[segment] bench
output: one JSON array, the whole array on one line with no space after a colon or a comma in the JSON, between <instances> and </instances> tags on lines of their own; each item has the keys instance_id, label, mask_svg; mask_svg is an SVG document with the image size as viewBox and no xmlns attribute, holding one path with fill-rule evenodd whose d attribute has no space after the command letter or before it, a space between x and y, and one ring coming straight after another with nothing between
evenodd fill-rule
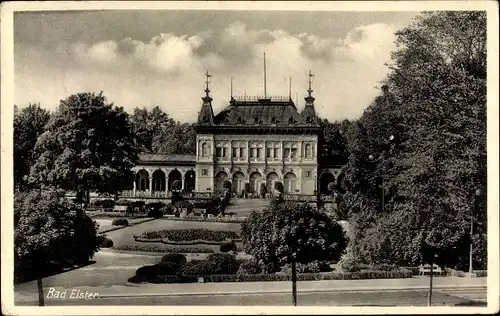
<instances>
[{"instance_id":1,"label":"bench","mask_svg":"<svg viewBox=\"0 0 500 316\"><path fill-rule=\"evenodd\" d=\"M421 275L430 274L431 270L431 266L429 265L420 265L419 268L419 275ZM433 274L437 274L441 275L444 271L439 266L433 265L433 269L432 269Z\"/></svg>"}]
</instances>

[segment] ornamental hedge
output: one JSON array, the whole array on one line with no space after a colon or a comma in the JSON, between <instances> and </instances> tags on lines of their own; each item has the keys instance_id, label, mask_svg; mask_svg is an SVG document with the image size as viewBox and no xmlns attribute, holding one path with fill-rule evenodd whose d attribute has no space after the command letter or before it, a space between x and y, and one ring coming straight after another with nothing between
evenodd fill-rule
<instances>
[{"instance_id":1,"label":"ornamental hedge","mask_svg":"<svg viewBox=\"0 0 500 316\"><path fill-rule=\"evenodd\" d=\"M408 278L412 277L411 271L407 270L401 270L397 271L379 271L363 272L341 273L307 273L297 274L297 281L309 281L332 280L348 280L371 279L385 279ZM291 274L229 274L227 275L203 275L203 281L206 282L254 282L277 281L291 281ZM200 276L192 275L181 275L157 275L152 282L157 283L197 283Z\"/></svg>"},{"instance_id":2,"label":"ornamental hedge","mask_svg":"<svg viewBox=\"0 0 500 316\"><path fill-rule=\"evenodd\" d=\"M112 221L112 225L115 226L129 226L129 223L127 219L121 218L117 218L119 219L115 219Z\"/></svg>"},{"instance_id":3,"label":"ornamental hedge","mask_svg":"<svg viewBox=\"0 0 500 316\"><path fill-rule=\"evenodd\" d=\"M163 230L144 232L140 237L144 239L167 239L171 241L189 241L202 240L207 241L222 242L227 240L240 239L240 236L236 232L230 231L218 231L206 229L176 229L172 230Z\"/></svg>"},{"instance_id":4,"label":"ornamental hedge","mask_svg":"<svg viewBox=\"0 0 500 316\"><path fill-rule=\"evenodd\" d=\"M214 253L213 249L205 248L201 248L197 247L189 248L174 247L170 248L163 248L158 246L146 245L131 245L128 244L115 246L112 248L116 250L127 251L140 251L144 252L167 253Z\"/></svg>"}]
</instances>

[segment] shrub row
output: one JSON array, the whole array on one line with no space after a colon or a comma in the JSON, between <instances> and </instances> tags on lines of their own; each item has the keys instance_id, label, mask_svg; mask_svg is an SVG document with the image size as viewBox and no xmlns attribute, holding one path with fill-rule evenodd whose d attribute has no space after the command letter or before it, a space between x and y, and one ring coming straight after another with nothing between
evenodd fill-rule
<instances>
[{"instance_id":1,"label":"shrub row","mask_svg":"<svg viewBox=\"0 0 500 316\"><path fill-rule=\"evenodd\" d=\"M174 230L163 230L144 232L140 237L147 239L159 239L157 238L167 239L170 241L196 241L198 240L223 242L227 240L240 239L240 236L236 232L230 231L218 231L206 229L176 229Z\"/></svg>"},{"instance_id":2,"label":"shrub row","mask_svg":"<svg viewBox=\"0 0 500 316\"><path fill-rule=\"evenodd\" d=\"M91 205L95 207L110 208L114 207L115 203L116 202L112 199L102 199L98 200L93 200L91 204Z\"/></svg>"},{"instance_id":3,"label":"shrub row","mask_svg":"<svg viewBox=\"0 0 500 316\"><path fill-rule=\"evenodd\" d=\"M115 226L129 226L129 223L127 219L121 218L117 218L119 219L115 219L112 221L112 225Z\"/></svg>"},{"instance_id":4,"label":"shrub row","mask_svg":"<svg viewBox=\"0 0 500 316\"><path fill-rule=\"evenodd\" d=\"M315 261L305 264L301 263L297 263L296 266L297 273L311 273L328 272L332 270L330 267L330 263L325 261ZM281 268L280 274L281 273L288 274L292 274L292 269L291 264L287 264Z\"/></svg>"},{"instance_id":5,"label":"shrub row","mask_svg":"<svg viewBox=\"0 0 500 316\"><path fill-rule=\"evenodd\" d=\"M211 253L215 252L212 249L195 247L191 248L178 248L180 247L172 248L164 248L156 246L148 245L119 245L112 248L116 250L127 251L140 251L144 252L167 253Z\"/></svg>"},{"instance_id":6,"label":"shrub row","mask_svg":"<svg viewBox=\"0 0 500 316\"><path fill-rule=\"evenodd\" d=\"M103 238L101 242L100 247L105 248L110 248L114 246L114 244L112 240L108 238Z\"/></svg>"},{"instance_id":7,"label":"shrub row","mask_svg":"<svg viewBox=\"0 0 500 316\"><path fill-rule=\"evenodd\" d=\"M297 274L297 281L339 280L377 279L412 278L411 270L401 270L399 271L383 271L340 273L311 273ZM231 274L227 275L203 275L203 282L251 282L274 281L291 281L291 275L287 274ZM194 283L198 282L199 275L159 275L152 281L155 283Z\"/></svg>"}]
</instances>

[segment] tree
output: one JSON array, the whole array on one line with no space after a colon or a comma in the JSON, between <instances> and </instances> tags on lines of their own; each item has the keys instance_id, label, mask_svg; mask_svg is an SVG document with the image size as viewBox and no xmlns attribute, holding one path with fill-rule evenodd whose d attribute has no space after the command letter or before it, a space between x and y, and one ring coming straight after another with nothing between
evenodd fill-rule
<instances>
[{"instance_id":1,"label":"tree","mask_svg":"<svg viewBox=\"0 0 500 316\"><path fill-rule=\"evenodd\" d=\"M274 190L280 193L281 194L283 194L284 190L284 186L282 182L281 181L278 181L274 182Z\"/></svg>"},{"instance_id":2,"label":"tree","mask_svg":"<svg viewBox=\"0 0 500 316\"><path fill-rule=\"evenodd\" d=\"M158 152L153 150L154 148L155 138L160 134L162 130L171 128L175 125L175 121L159 107L155 106L149 111L146 107L142 108L135 108L133 113L130 118L130 121L139 147L152 152ZM172 136L167 134L167 138Z\"/></svg>"},{"instance_id":3,"label":"tree","mask_svg":"<svg viewBox=\"0 0 500 316\"><path fill-rule=\"evenodd\" d=\"M19 192L15 194L14 205L14 251L15 277L16 281L26 281L34 278L38 280L40 294L40 305L43 305L43 290L41 282L42 278L70 265L86 263L95 253L99 249L99 245L103 238L97 236L96 224L89 217L78 212L79 207L64 197L64 192L35 190L27 192Z\"/></svg>"},{"instance_id":4,"label":"tree","mask_svg":"<svg viewBox=\"0 0 500 316\"><path fill-rule=\"evenodd\" d=\"M108 103L102 93L97 95L93 93L79 93L62 100L58 109L54 114L47 125L46 130L39 138L34 149L39 157L31 169L29 182L39 187L46 186L52 186L65 190L70 190L78 192L85 192L87 197L87 205L90 191L115 194L120 191L131 187L133 179L131 169L136 163L138 158L133 135L127 113L120 107L116 107Z\"/></svg>"},{"instance_id":5,"label":"tree","mask_svg":"<svg viewBox=\"0 0 500 316\"><path fill-rule=\"evenodd\" d=\"M260 188L260 192L261 198L265 198L267 193L267 187L265 183L261 183Z\"/></svg>"},{"instance_id":6,"label":"tree","mask_svg":"<svg viewBox=\"0 0 500 316\"><path fill-rule=\"evenodd\" d=\"M158 133L153 136L152 150L156 153L171 154L194 155L196 151L196 132L192 124L186 123L180 123L178 122L173 125L162 125Z\"/></svg>"},{"instance_id":7,"label":"tree","mask_svg":"<svg viewBox=\"0 0 500 316\"><path fill-rule=\"evenodd\" d=\"M486 14L478 11L462 12L424 12L413 24L397 33L398 50L393 53L390 73L382 89L383 95L375 99L362 116L348 131L349 161L345 168L347 192L342 200L348 210L353 230L353 246L360 256L371 262L382 261L405 264L434 263L464 270L468 253L470 219L473 215L479 237L485 233L486 209L483 205L474 212L474 191L486 188L486 32ZM486 253L476 256L475 263L484 262ZM386 202L383 210L378 203L382 196ZM387 140L390 135L395 136L389 146Z\"/></svg>"},{"instance_id":8,"label":"tree","mask_svg":"<svg viewBox=\"0 0 500 316\"><path fill-rule=\"evenodd\" d=\"M346 240L342 227L326 215L314 209L307 203L283 202L274 203L272 207L261 212L253 212L242 224L241 234L245 252L251 255L265 266L266 270L270 273L278 271L280 267L293 261L306 264L316 260L338 260L346 245Z\"/></svg>"},{"instance_id":9,"label":"tree","mask_svg":"<svg viewBox=\"0 0 500 316\"><path fill-rule=\"evenodd\" d=\"M33 104L31 102L28 106L19 110L15 105L13 125L14 146L14 184L16 189L21 190L25 190L28 188L28 184L25 178L29 175L30 169L36 158L33 154L34 149L38 138L44 131L45 126L48 122L50 117L50 112L40 107L40 104Z\"/></svg>"}]
</instances>

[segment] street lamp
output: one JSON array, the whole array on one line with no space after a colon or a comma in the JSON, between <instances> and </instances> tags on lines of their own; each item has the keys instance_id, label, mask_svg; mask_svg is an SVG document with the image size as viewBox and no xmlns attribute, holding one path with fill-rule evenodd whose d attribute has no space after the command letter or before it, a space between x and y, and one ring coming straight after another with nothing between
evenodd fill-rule
<instances>
[{"instance_id":1,"label":"street lamp","mask_svg":"<svg viewBox=\"0 0 500 316\"><path fill-rule=\"evenodd\" d=\"M474 205L471 211L470 222L470 241L469 262L469 276L472 277L473 275L473 226L474 212L478 213L477 212L478 204L478 200L481 196L482 195L482 191L480 189L476 189L475 194L474 201Z\"/></svg>"}]
</instances>

